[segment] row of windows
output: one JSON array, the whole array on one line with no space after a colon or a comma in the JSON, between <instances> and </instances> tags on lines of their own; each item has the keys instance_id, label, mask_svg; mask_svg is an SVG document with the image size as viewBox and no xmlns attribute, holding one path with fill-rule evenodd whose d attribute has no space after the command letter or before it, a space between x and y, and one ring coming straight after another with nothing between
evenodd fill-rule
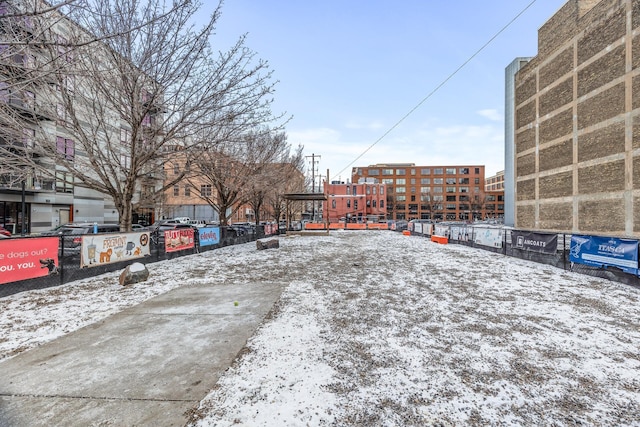
<instances>
[{"instance_id":1,"label":"row of windows","mask_svg":"<svg viewBox=\"0 0 640 427\"><path fill-rule=\"evenodd\" d=\"M446 186L444 187L419 187L420 193L444 193L442 192L451 193L470 193L470 187L466 186ZM406 187L395 187L395 194L401 193L399 194L406 193ZM410 193L416 193L416 187L410 187ZM474 187L474 193L480 193L480 187ZM389 194L392 194L394 191L393 187L388 189Z\"/></svg>"},{"instance_id":2,"label":"row of windows","mask_svg":"<svg viewBox=\"0 0 640 427\"><path fill-rule=\"evenodd\" d=\"M366 206L367 208L371 207L376 209L378 205L378 201L374 199L375 200L366 200ZM353 209L357 210L358 208L358 200L353 200ZM346 208L351 209L351 199L347 199L346 202ZM379 202L379 206L380 208L384 208L385 204L384 200L382 198ZM337 203L335 199L333 199L332 202L332 208L335 209L337 208Z\"/></svg>"},{"instance_id":3,"label":"row of windows","mask_svg":"<svg viewBox=\"0 0 640 427\"><path fill-rule=\"evenodd\" d=\"M442 203L434 203L430 204L408 204L408 211L418 211L418 205L422 211L431 211L454 210L470 211L472 206L468 204ZM496 206L499 211L504 211L504 204L486 204L481 210L491 212L496 210ZM395 206L395 210L407 210L407 205L402 203L404 199L398 200ZM393 210L393 205L388 205L388 210ZM473 209L477 211L479 209Z\"/></svg>"},{"instance_id":4,"label":"row of windows","mask_svg":"<svg viewBox=\"0 0 640 427\"><path fill-rule=\"evenodd\" d=\"M467 184L471 183L469 178L432 178L420 178L420 185L428 185L432 184L437 185L448 184L446 185ZM406 179L402 178L395 179L384 178L386 179L382 179L382 183L386 185L406 185ZM413 178L409 180L411 185L416 185L417 180ZM474 178L474 184L479 185L480 183L480 178Z\"/></svg>"},{"instance_id":5,"label":"row of windows","mask_svg":"<svg viewBox=\"0 0 640 427\"><path fill-rule=\"evenodd\" d=\"M376 195L378 190L378 186L374 186L367 185L365 188L366 194L369 195L371 194ZM352 187L348 185L346 187L346 195L350 195L357 196L357 188L359 188L355 185ZM384 187L380 186L379 191L380 195L384 195Z\"/></svg>"},{"instance_id":6,"label":"row of windows","mask_svg":"<svg viewBox=\"0 0 640 427\"><path fill-rule=\"evenodd\" d=\"M406 175L406 169L402 168L395 169L389 168L377 169L368 169L368 175L373 176L384 175L382 176L395 175ZM470 168L465 167L460 169L452 168L433 168L433 175L456 175L456 173L466 175L470 174ZM430 168L420 168L420 175L431 175L432 169ZM416 175L417 170L412 168L410 171L410 175ZM474 174L480 174L480 168L474 168ZM362 169L358 169L358 174L362 176Z\"/></svg>"},{"instance_id":7,"label":"row of windows","mask_svg":"<svg viewBox=\"0 0 640 427\"><path fill-rule=\"evenodd\" d=\"M204 184L200 186L200 197L211 197L213 193L211 184ZM184 185L184 196L188 197L191 196L191 192L192 186L188 185ZM180 185L176 184L173 188L173 196L177 197L180 196Z\"/></svg>"}]
</instances>

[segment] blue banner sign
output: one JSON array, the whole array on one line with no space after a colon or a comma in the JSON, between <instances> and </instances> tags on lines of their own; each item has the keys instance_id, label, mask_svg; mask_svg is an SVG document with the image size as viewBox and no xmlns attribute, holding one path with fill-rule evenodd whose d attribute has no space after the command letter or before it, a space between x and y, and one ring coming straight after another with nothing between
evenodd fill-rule
<instances>
[{"instance_id":1,"label":"blue banner sign","mask_svg":"<svg viewBox=\"0 0 640 427\"><path fill-rule=\"evenodd\" d=\"M215 245L220 243L220 231L219 227L204 227L199 229L199 238L200 246L206 246Z\"/></svg>"},{"instance_id":2,"label":"blue banner sign","mask_svg":"<svg viewBox=\"0 0 640 427\"><path fill-rule=\"evenodd\" d=\"M577 263L599 267L614 266L630 274L638 275L638 241L634 240L578 235L573 235L571 239L570 254L570 261Z\"/></svg>"}]
</instances>

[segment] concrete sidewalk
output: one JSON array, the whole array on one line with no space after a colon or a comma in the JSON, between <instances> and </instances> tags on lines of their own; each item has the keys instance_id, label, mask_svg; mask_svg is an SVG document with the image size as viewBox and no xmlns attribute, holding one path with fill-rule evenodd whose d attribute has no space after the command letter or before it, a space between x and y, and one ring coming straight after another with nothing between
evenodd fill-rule
<instances>
[{"instance_id":1,"label":"concrete sidewalk","mask_svg":"<svg viewBox=\"0 0 640 427\"><path fill-rule=\"evenodd\" d=\"M214 386L222 373L226 370L279 298L285 285L278 283L261 284L194 286L178 288L44 345L0 363L0 426L184 426L189 414Z\"/></svg>"}]
</instances>

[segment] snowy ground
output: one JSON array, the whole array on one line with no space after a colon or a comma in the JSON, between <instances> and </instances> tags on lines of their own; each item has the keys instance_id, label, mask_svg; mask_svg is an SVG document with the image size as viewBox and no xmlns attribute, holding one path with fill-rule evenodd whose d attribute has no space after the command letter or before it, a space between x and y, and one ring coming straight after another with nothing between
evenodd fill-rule
<instances>
[{"instance_id":1,"label":"snowy ground","mask_svg":"<svg viewBox=\"0 0 640 427\"><path fill-rule=\"evenodd\" d=\"M280 238L280 248L257 252L253 243L208 252L150 266L150 283L121 288L114 273L50 289L23 293L0 299L0 358L7 358L175 287L198 283L256 283L279 280L288 284L275 310L247 345L247 349L203 401L192 422L201 426L390 426L527 425L640 426L640 290L631 287L462 246L433 244L425 239L387 231L337 232L325 237Z\"/></svg>"}]
</instances>

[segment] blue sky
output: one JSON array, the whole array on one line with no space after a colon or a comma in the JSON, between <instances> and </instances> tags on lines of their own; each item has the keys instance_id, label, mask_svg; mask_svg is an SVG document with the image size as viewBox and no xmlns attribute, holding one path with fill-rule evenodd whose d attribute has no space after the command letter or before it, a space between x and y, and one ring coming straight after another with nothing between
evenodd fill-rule
<instances>
[{"instance_id":1,"label":"blue sky","mask_svg":"<svg viewBox=\"0 0 640 427\"><path fill-rule=\"evenodd\" d=\"M324 177L328 168L331 179L349 180L352 167L381 163L414 163L418 165L485 164L487 177L504 168L504 70L515 57L537 55L537 30L567 1L563 0L536 0L513 24L369 151L362 154L444 81L502 28L530 4L533 0L461 0L454 2L442 0L402 0L396 1L350 0L297 1L291 0L226 0L212 43L215 50L225 50L242 34L248 34L246 45L268 62L278 82L273 110L294 116L287 126L288 139L292 146L303 145L305 155L321 155L316 169Z\"/></svg>"}]
</instances>

